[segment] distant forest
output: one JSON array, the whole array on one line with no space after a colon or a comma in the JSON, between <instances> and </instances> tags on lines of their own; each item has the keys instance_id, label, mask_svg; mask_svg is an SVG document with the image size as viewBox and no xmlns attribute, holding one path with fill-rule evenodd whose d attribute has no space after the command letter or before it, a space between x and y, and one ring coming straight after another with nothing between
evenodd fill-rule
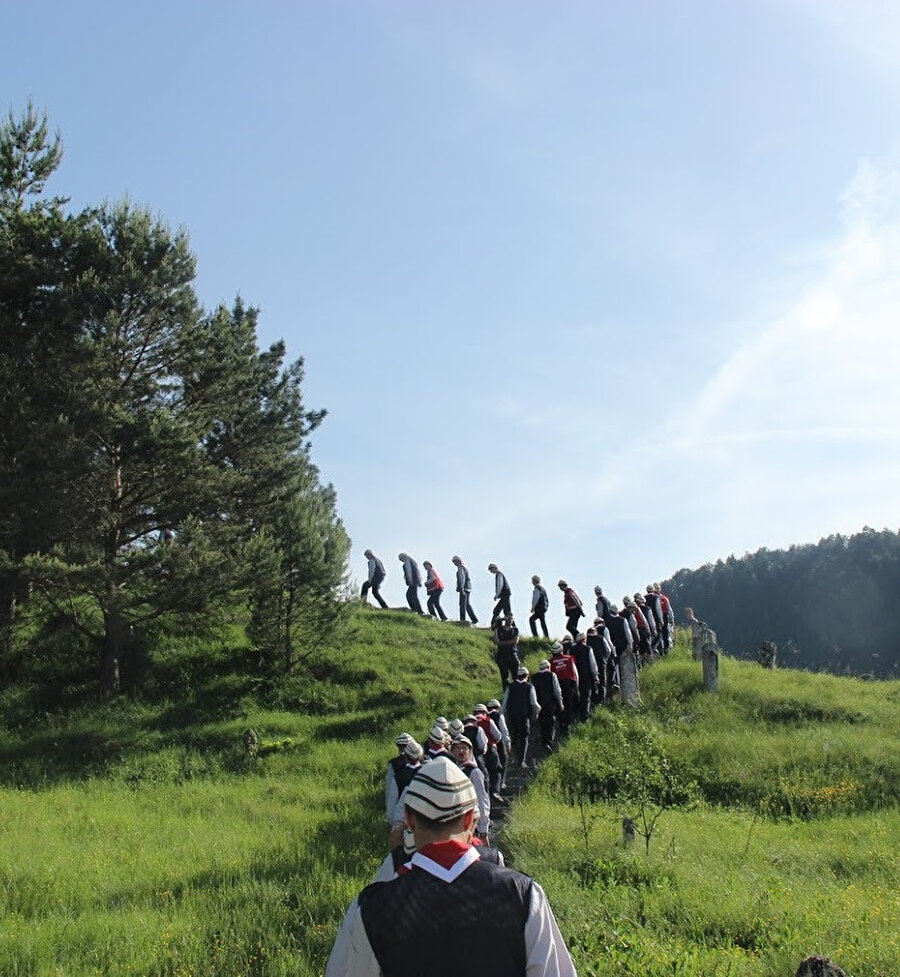
<instances>
[{"instance_id":1,"label":"distant forest","mask_svg":"<svg viewBox=\"0 0 900 977\"><path fill-rule=\"evenodd\" d=\"M692 570L681 569L662 585L674 603L680 621L685 606L693 607L696 615L716 630L721 648L738 657L755 657L763 640L777 643L779 665L844 674L869 675L883 678L900 676L900 533L865 528L853 536L832 535L814 544L791 546L789 550L762 550Z\"/></svg>"}]
</instances>

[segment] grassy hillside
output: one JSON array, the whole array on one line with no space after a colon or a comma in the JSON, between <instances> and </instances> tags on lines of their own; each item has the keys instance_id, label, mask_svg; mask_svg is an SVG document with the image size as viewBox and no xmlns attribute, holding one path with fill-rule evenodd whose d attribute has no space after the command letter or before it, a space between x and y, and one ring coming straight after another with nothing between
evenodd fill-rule
<instances>
[{"instance_id":1,"label":"grassy hillside","mask_svg":"<svg viewBox=\"0 0 900 977\"><path fill-rule=\"evenodd\" d=\"M40 690L16 686L0 692L0 915L0 974L309 975L320 973L347 902L370 877L384 852L381 795L384 765L402 728L422 737L436 714L456 715L500 690L484 632L436 623L399 612L358 612L340 649L323 649L309 667L269 692L260 686L246 648L236 639L209 645L182 638L156 654L153 698L33 714ZM900 974L896 880L900 866L900 686L762 669L723 658L718 698L700 693L699 667L682 651L641 674L645 706L635 717L622 709L605 710L542 770L530 794L515 806L505 844L514 861L545 884L582 974L703 975L791 975L802 955L827 951L856 977ZM690 805L664 812L649 846L622 848L619 819L626 812L624 781L630 762L664 763ZM261 735L264 755L252 760L244 751L240 735L250 725ZM579 784L589 786L596 802L573 806ZM529 649L529 665L544 654L538 642Z\"/></svg>"},{"instance_id":2,"label":"grassy hillside","mask_svg":"<svg viewBox=\"0 0 900 977\"><path fill-rule=\"evenodd\" d=\"M197 649L190 640L175 644L157 660L161 698L153 702L126 701L24 720L23 689L6 689L0 704L17 725L0 730L0 969L3 975L86 974L183 975L303 975L320 973L345 906L384 856L383 773L397 733L405 729L422 738L437 713L455 715L498 690L484 632L439 625L399 612L359 612L344 647L322 653L309 668L283 684L272 707L262 708L245 647L229 643ZM269 752L253 761L244 752L240 734L253 726Z\"/></svg>"}]
</instances>

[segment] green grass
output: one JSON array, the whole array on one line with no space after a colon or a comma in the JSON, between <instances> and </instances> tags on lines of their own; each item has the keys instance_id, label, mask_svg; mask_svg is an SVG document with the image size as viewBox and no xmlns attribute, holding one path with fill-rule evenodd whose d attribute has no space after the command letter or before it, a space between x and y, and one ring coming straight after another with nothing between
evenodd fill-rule
<instances>
[{"instance_id":1,"label":"green grass","mask_svg":"<svg viewBox=\"0 0 900 977\"><path fill-rule=\"evenodd\" d=\"M309 975L321 972L345 906L371 875L386 851L381 796L385 764L401 729L423 738L438 712L452 716L498 690L484 632L439 625L401 613L359 612L344 647L315 656L307 668L279 684L264 707L243 647L197 648L193 642L173 643L157 661L161 697L45 714L0 733L0 969L3 975L99 974L170 975ZM254 760L245 754L240 735L251 725L273 750Z\"/></svg>"},{"instance_id":2,"label":"green grass","mask_svg":"<svg viewBox=\"0 0 900 977\"><path fill-rule=\"evenodd\" d=\"M399 612L357 611L339 648L321 650L297 674L270 686L256 676L254 660L235 632L215 641L173 638L155 653L152 695L102 704L33 709L34 702L53 703L46 689L9 686L0 695L0 912L0 972L4 975L320 975L346 906L383 857L382 775L396 735L403 728L423 739L437 713L452 717L500 691L485 632L434 623ZM855 977L896 977L900 970L898 886L900 871L900 685L762 669L722 657L718 697L700 692L699 668L683 649L641 674L643 708L602 710L545 766L529 794L516 804L504 842L509 858L544 884L582 975L745 977L794 973L799 960L814 951L829 954ZM664 812L649 846L621 847L619 783L628 770L629 751L611 748L618 742L650 742L680 779L693 784L694 805ZM602 778L605 799L581 808L564 803L566 777L577 767ZM261 738L265 754L253 760L244 751L240 735L251 725ZM525 643L530 668L546 655L546 642Z\"/></svg>"}]
</instances>

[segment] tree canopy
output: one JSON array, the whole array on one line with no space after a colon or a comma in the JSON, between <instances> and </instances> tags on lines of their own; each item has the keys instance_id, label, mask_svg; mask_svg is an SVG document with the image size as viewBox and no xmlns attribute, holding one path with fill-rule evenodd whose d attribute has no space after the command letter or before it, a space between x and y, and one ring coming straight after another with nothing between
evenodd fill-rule
<instances>
[{"instance_id":1,"label":"tree canopy","mask_svg":"<svg viewBox=\"0 0 900 977\"><path fill-rule=\"evenodd\" d=\"M690 606L716 630L721 645L733 653L754 657L763 640L777 643L779 661L799 667L886 677L900 674L900 608L896 602L900 587L900 533L867 528L852 536L832 535L814 544L792 546L787 550L762 550L692 570L681 569L662 585L679 607Z\"/></svg>"},{"instance_id":2,"label":"tree canopy","mask_svg":"<svg viewBox=\"0 0 900 977\"><path fill-rule=\"evenodd\" d=\"M5 475L0 490L0 620L7 666L25 641L17 627L24 601L66 622L96 647L103 693L118 692L124 672L134 671L142 638L155 622L196 620L229 603L246 605L251 620L266 619L255 631L261 659L272 667L294 663L301 614L321 620L344 577L349 542L337 513L334 489L322 485L309 456L309 436L326 414L306 408L302 395L303 361L287 362L283 342L260 351L256 340L257 311L238 300L209 312L201 308L194 289L195 261L186 236L127 199L68 214L65 199L44 197L45 184L62 159L61 141L30 105L20 119L11 114L0 128L0 459ZM28 628L31 646L42 626ZM257 572L261 553L269 573Z\"/></svg>"}]
</instances>

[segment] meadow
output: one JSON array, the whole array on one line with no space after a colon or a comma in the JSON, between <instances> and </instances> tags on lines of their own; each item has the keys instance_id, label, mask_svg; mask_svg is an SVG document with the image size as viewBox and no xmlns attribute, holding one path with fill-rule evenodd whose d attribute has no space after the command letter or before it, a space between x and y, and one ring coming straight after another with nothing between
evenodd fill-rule
<instances>
[{"instance_id":1,"label":"meadow","mask_svg":"<svg viewBox=\"0 0 900 977\"><path fill-rule=\"evenodd\" d=\"M41 689L9 685L0 695L0 904L0 973L7 975L320 975L344 908L384 856L382 774L399 730L423 737L436 714L455 715L499 691L485 631L436 624L404 613L358 610L339 646L316 653L295 675L263 688L246 645L233 633L214 642L175 637L155 654L153 695L37 710ZM509 860L545 885L581 974L704 975L790 975L809 952L828 953L854 977L886 977L900 973L897 880L900 868L900 685L761 668L722 657L720 695L704 696L698 668L681 644L669 659L641 672L643 707L601 710L543 767L528 793L514 804L503 841ZM639 769L670 789L650 841L623 846L620 818L637 813L629 776ZM240 738L249 726L261 736L261 755L249 757ZM529 666L546 652L539 642L527 645Z\"/></svg>"}]
</instances>

